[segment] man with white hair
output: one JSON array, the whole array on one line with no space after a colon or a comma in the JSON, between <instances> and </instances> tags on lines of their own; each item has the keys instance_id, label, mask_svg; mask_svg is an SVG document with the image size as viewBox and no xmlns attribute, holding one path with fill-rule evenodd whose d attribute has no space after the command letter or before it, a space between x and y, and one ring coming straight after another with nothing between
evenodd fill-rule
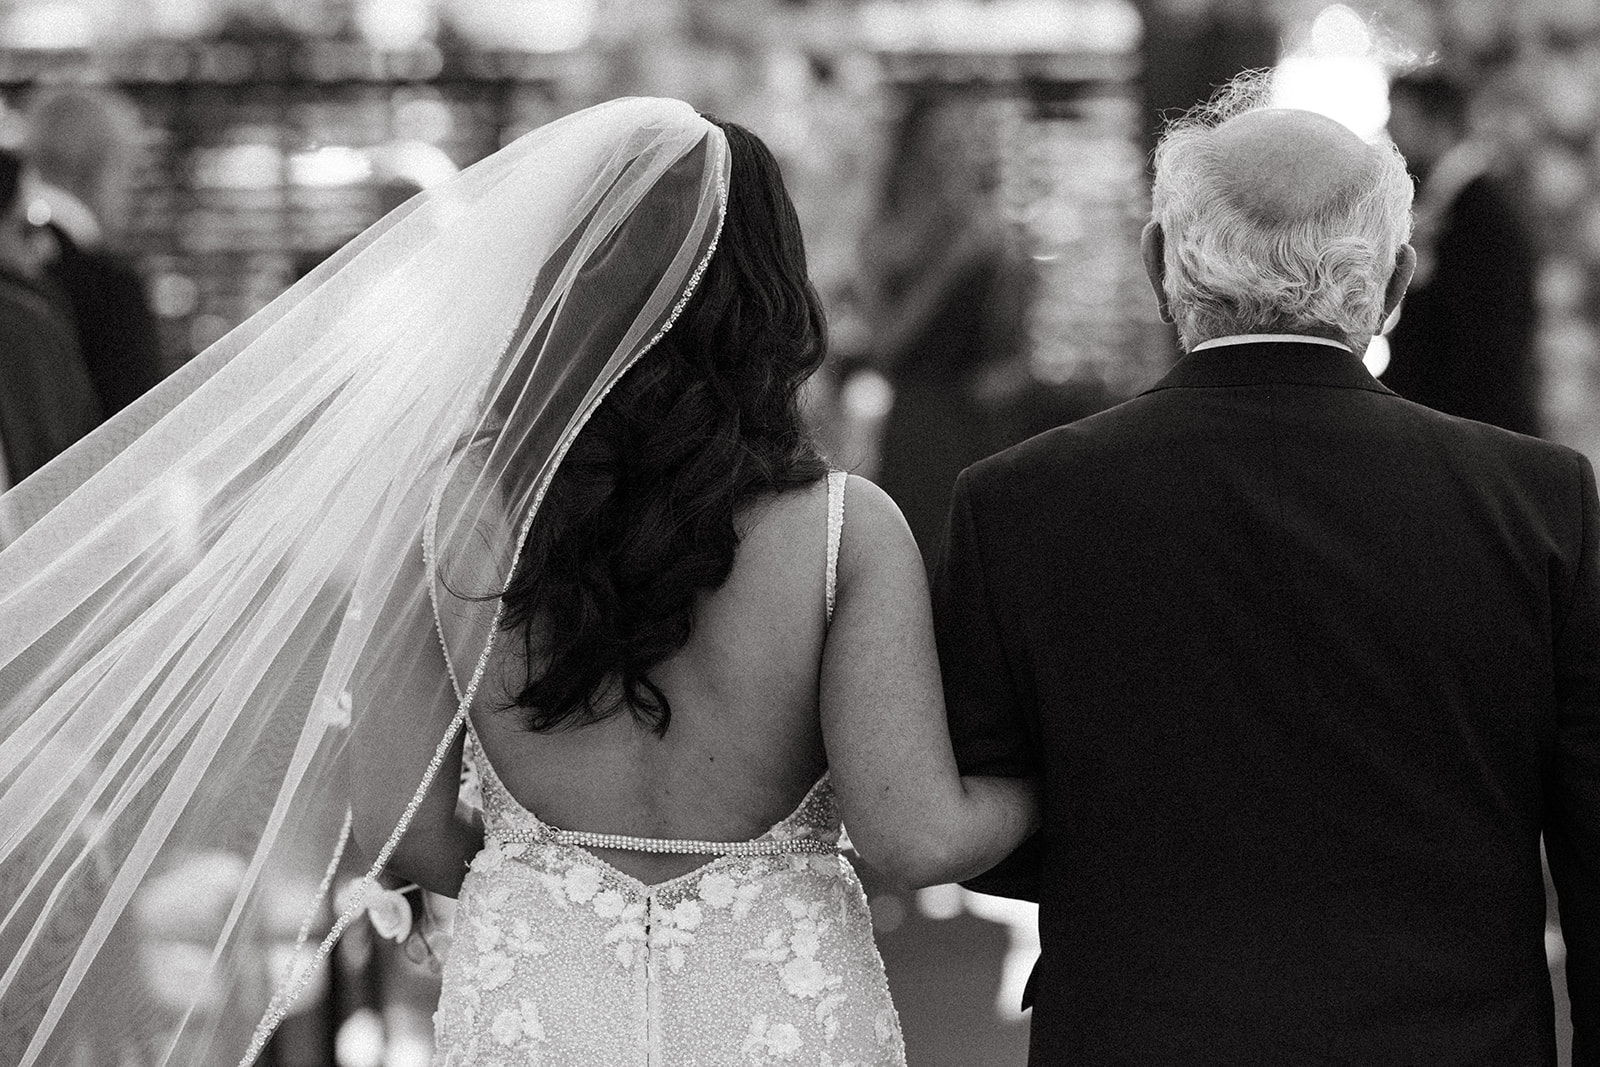
<instances>
[{"instance_id":1,"label":"man with white hair","mask_svg":"<svg viewBox=\"0 0 1600 1067\"><path fill-rule=\"evenodd\" d=\"M30 155L43 182L30 212L43 214L43 222L56 248L44 271L64 297L75 326L84 361L105 416L109 417L154 386L162 376L161 342L144 281L131 258L115 248L129 218L140 123L133 105L108 87L71 83L41 88L29 102Z\"/></svg>"},{"instance_id":2,"label":"man with white hair","mask_svg":"<svg viewBox=\"0 0 1600 1067\"><path fill-rule=\"evenodd\" d=\"M0 149L0 492L23 480L96 427L102 415L70 323L61 311L55 294L39 276L25 213L32 177L24 159L10 149ZM5 531L0 530L0 547L5 543Z\"/></svg>"},{"instance_id":3,"label":"man with white hair","mask_svg":"<svg viewBox=\"0 0 1600 1067\"><path fill-rule=\"evenodd\" d=\"M1170 128L1160 143L1144 257L1164 316L1176 322L1187 354L1165 378L1131 401L988 458L960 476L933 595L949 711L962 773L1042 774L1046 812L1040 835L972 888L1039 900L1042 953L1032 981L1031 1064L1518 1067L1556 1064L1552 993L1545 960L1541 833L1560 895L1578 1067L1600 1066L1600 515L1592 466L1576 452L1407 402L1370 377L1359 355L1403 293L1415 262L1408 241L1411 183L1392 145L1370 145L1319 114L1260 108L1249 85Z\"/></svg>"}]
</instances>

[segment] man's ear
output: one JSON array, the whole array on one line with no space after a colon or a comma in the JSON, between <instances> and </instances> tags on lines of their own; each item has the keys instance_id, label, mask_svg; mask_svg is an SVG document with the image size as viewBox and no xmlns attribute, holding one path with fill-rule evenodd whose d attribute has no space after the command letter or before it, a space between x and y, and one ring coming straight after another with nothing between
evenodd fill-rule
<instances>
[{"instance_id":1,"label":"man's ear","mask_svg":"<svg viewBox=\"0 0 1600 1067\"><path fill-rule=\"evenodd\" d=\"M1164 287L1165 268L1164 261L1164 234L1159 224L1152 220L1144 226L1141 236L1140 245L1143 264L1156 298L1160 320L1171 325L1175 320L1171 313Z\"/></svg>"},{"instance_id":2,"label":"man's ear","mask_svg":"<svg viewBox=\"0 0 1600 1067\"><path fill-rule=\"evenodd\" d=\"M1411 245L1404 243L1397 252L1396 266L1386 285L1384 300L1384 322L1387 323L1403 297L1416 269L1417 259L1415 251Z\"/></svg>"}]
</instances>

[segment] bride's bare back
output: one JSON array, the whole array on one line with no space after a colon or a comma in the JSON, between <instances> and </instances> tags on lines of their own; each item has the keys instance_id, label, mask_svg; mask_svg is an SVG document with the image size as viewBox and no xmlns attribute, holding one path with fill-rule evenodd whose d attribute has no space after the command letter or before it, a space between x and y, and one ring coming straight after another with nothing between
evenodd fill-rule
<instances>
[{"instance_id":1,"label":"bride's bare back","mask_svg":"<svg viewBox=\"0 0 1600 1067\"><path fill-rule=\"evenodd\" d=\"M525 669L514 642L503 640L488 677L501 680L474 707L473 723L494 767L515 798L545 821L561 828L646 837L739 840L753 838L790 813L827 766L818 712L819 669L824 648L827 492L826 480L761 501L740 518L742 537L728 582L698 601L692 635L684 647L649 673L671 702L671 727L660 736L625 712L594 724L542 733L529 732L511 712L497 711ZM663 881L703 864L707 858L604 850L608 862L647 883Z\"/></svg>"},{"instance_id":2,"label":"bride's bare back","mask_svg":"<svg viewBox=\"0 0 1600 1067\"><path fill-rule=\"evenodd\" d=\"M462 441L437 507L455 552L444 563L414 553L394 581L396 644L432 661L416 591L428 589L455 680L473 687L471 719L482 750L509 796L542 822L572 831L733 842L759 837L792 812L826 768L837 808L867 860L905 881L938 880L984 869L1018 841L1034 816L1026 784L961 779L946 731L923 564L898 508L872 483L849 477L833 624L826 623L828 481L802 427L794 396L826 352L822 310L806 277L800 229L772 156L747 130L718 123L728 143L729 189L718 249L674 307L674 331L634 371L607 377L605 397L564 451L533 538L523 527L529 500L475 467L516 444L521 424ZM464 740L440 748L438 723L455 723L455 694L438 684L418 687L414 707L391 699L362 716L350 751L359 804L352 827L359 846L392 848L391 867L431 889L454 894L487 833L457 808ZM660 711L644 696L597 723L582 725L585 689L628 663L646 666L647 682L670 700L672 720L661 733L638 721ZM627 853L605 857L636 881L654 884L700 865L708 857ZM658 576L658 603L637 602L583 569L608 567L623 577ZM710 523L663 533L654 523L670 505ZM715 591L695 596L692 576L728 566L730 575ZM481 663L495 597L507 625ZM726 539L724 506L737 507L738 546ZM433 775L420 801L411 792L424 767ZM571 328L582 335L592 324L579 306ZM539 656L540 625L552 626L545 655ZM623 256L617 269L654 269ZM769 486L796 487L748 502Z\"/></svg>"},{"instance_id":3,"label":"bride's bare back","mask_svg":"<svg viewBox=\"0 0 1600 1067\"><path fill-rule=\"evenodd\" d=\"M958 777L945 720L922 558L898 508L877 485L850 475L838 558L835 612L830 626L826 617L827 482L765 498L740 517L742 537L728 581L700 600L689 642L650 673L672 703L672 723L662 736L623 712L597 723L533 733L505 705L527 675L515 642L502 635L472 711L472 723L495 770L515 801L560 829L656 838L737 841L756 838L791 813L825 769L853 843L876 868L909 885L955 880L981 872L1003 857L1035 824L1037 809L1027 782ZM395 855L394 868L436 891L452 894L484 838L454 816L462 744L458 740ZM366 793L379 798L358 814L357 837L367 838L406 804L391 768L425 763L432 743L412 730L372 728L364 739L360 773ZM602 859L646 885L671 879L705 863L709 856L602 850ZM460 613L445 592L438 617L459 678L471 659Z\"/></svg>"}]
</instances>

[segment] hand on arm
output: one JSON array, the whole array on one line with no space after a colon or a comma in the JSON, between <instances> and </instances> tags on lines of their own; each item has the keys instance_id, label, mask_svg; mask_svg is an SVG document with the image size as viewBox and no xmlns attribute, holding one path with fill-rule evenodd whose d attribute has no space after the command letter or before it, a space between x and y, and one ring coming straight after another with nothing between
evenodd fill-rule
<instances>
[{"instance_id":1,"label":"hand on arm","mask_svg":"<svg viewBox=\"0 0 1600 1067\"><path fill-rule=\"evenodd\" d=\"M398 576L395 592L378 615L390 632L379 659L361 666L352 694L355 716L351 746L352 798L355 842L370 863L377 855L406 810L457 710L457 697L444 660L427 591L426 568L419 550ZM483 825L460 809L458 799L465 730L458 731L386 869L435 893L455 897L470 860L483 846Z\"/></svg>"},{"instance_id":2,"label":"hand on arm","mask_svg":"<svg viewBox=\"0 0 1600 1067\"><path fill-rule=\"evenodd\" d=\"M1030 694L1019 689L1019 675L1027 671L1014 664L993 605L996 597L985 569L973 498L975 490L968 474L961 475L954 488L943 553L935 570L932 596L938 654L945 680L944 689L947 718L958 765L965 773L1011 776L1031 774L1038 765L1038 744ZM974 891L1029 901L1039 901L1044 853L1042 836L1036 834L995 867L963 883Z\"/></svg>"},{"instance_id":3,"label":"hand on arm","mask_svg":"<svg viewBox=\"0 0 1600 1067\"><path fill-rule=\"evenodd\" d=\"M851 838L866 860L891 879L913 887L957 880L982 872L1005 857L1036 828L1040 813L1034 779L960 776L949 737L923 563L897 506L876 486L852 476L847 496L849 507L840 553L837 605L822 666L822 725L831 775Z\"/></svg>"},{"instance_id":4,"label":"hand on arm","mask_svg":"<svg viewBox=\"0 0 1600 1067\"><path fill-rule=\"evenodd\" d=\"M469 815L457 802L465 730L458 734L385 869L389 874L443 896L456 897L470 861L484 846L483 824L475 812ZM356 837L368 859L374 859L409 802L439 737L433 737L424 754L420 737L362 738L358 731Z\"/></svg>"}]
</instances>

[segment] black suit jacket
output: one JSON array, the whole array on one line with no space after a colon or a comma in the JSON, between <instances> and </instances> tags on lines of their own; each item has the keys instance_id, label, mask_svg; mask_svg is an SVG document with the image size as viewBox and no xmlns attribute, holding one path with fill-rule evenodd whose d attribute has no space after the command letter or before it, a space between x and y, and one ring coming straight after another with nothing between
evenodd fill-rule
<instances>
[{"instance_id":1,"label":"black suit jacket","mask_svg":"<svg viewBox=\"0 0 1600 1067\"><path fill-rule=\"evenodd\" d=\"M142 278L130 263L114 253L81 249L60 227L50 226L60 252L46 267L46 274L65 297L76 330L80 349L105 417L110 417L156 384L162 377L160 337Z\"/></svg>"},{"instance_id":2,"label":"black suit jacket","mask_svg":"<svg viewBox=\"0 0 1600 1067\"><path fill-rule=\"evenodd\" d=\"M1577 1067L1600 1066L1600 523L1592 467L1575 451L1427 409L1390 393L1347 351L1303 343L1261 343L1192 353L1150 391L1120 406L1042 435L967 469L956 486L946 552L935 576L936 621L954 741L965 772L1043 773L1046 823L1034 843L975 887L1037 898L1041 906L1031 1065L1416 1065L1506 1067L1554 1064L1553 1005L1543 943L1545 907L1538 841L1546 835L1566 933Z\"/></svg>"},{"instance_id":3,"label":"black suit jacket","mask_svg":"<svg viewBox=\"0 0 1600 1067\"><path fill-rule=\"evenodd\" d=\"M39 283L7 271L0 271L0 438L8 480L18 483L99 425L102 413L73 334L55 295Z\"/></svg>"}]
</instances>

